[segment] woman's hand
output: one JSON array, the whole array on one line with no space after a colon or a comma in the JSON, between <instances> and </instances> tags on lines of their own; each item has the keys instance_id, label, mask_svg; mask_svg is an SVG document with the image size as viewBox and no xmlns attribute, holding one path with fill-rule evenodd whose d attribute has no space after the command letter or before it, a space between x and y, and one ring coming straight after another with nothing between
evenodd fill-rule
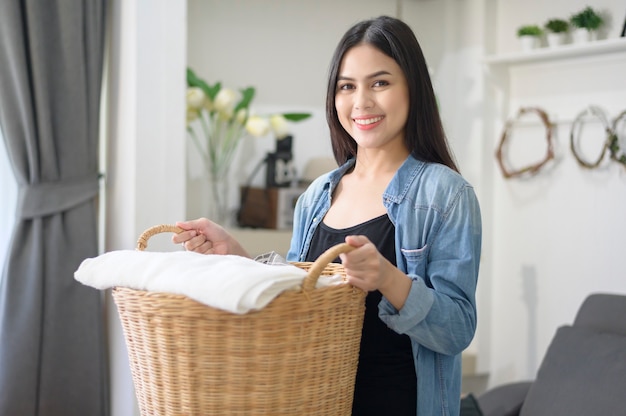
<instances>
[{"instance_id":1,"label":"woman's hand","mask_svg":"<svg viewBox=\"0 0 626 416\"><path fill-rule=\"evenodd\" d=\"M250 257L243 247L225 230L217 224L205 218L201 218L195 220L179 222L175 224L184 231L172 236L172 242L175 244L182 244L186 251L193 251L202 254L232 254Z\"/></svg>"},{"instance_id":2,"label":"woman's hand","mask_svg":"<svg viewBox=\"0 0 626 416\"><path fill-rule=\"evenodd\" d=\"M409 277L393 265L379 253L376 247L365 235L346 236L345 242L357 249L339 255L347 276L347 281L354 286L366 291L379 290L386 299L398 310L402 308L408 296L412 283Z\"/></svg>"},{"instance_id":3,"label":"woman's hand","mask_svg":"<svg viewBox=\"0 0 626 416\"><path fill-rule=\"evenodd\" d=\"M347 236L345 242L357 249L339 255L344 267L349 283L366 291L372 291L377 290L385 283L385 276L381 271L384 267L383 262L384 258L380 254L375 246L367 237L359 235Z\"/></svg>"}]
</instances>

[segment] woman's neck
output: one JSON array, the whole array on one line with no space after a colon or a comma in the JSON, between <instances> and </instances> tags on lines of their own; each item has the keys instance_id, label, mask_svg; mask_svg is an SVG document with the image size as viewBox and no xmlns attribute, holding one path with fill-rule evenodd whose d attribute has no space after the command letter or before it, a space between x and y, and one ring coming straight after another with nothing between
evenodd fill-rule
<instances>
[{"instance_id":1,"label":"woman's neck","mask_svg":"<svg viewBox=\"0 0 626 416\"><path fill-rule=\"evenodd\" d=\"M395 173L404 162L409 155L408 150L403 149L399 151L392 151L376 149L364 149L360 148L357 152L355 165L352 172L358 176L371 177L383 176Z\"/></svg>"}]
</instances>

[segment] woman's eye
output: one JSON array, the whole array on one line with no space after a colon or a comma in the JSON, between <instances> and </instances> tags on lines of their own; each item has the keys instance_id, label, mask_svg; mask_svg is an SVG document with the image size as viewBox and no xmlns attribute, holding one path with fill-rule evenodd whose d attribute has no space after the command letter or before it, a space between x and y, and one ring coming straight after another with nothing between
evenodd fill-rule
<instances>
[{"instance_id":1,"label":"woman's eye","mask_svg":"<svg viewBox=\"0 0 626 416\"><path fill-rule=\"evenodd\" d=\"M351 84L340 84L338 87L339 90L350 90L354 88L355 87Z\"/></svg>"},{"instance_id":2,"label":"woman's eye","mask_svg":"<svg viewBox=\"0 0 626 416\"><path fill-rule=\"evenodd\" d=\"M374 82L373 86L376 87L381 87L389 85L389 82L383 80L379 80L375 82Z\"/></svg>"}]
</instances>

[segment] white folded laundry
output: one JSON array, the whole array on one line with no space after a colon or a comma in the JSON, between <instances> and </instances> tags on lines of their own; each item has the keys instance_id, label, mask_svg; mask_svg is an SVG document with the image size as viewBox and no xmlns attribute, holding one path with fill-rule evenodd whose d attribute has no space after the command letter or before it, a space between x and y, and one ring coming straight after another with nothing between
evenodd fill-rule
<instances>
[{"instance_id":1,"label":"white folded laundry","mask_svg":"<svg viewBox=\"0 0 626 416\"><path fill-rule=\"evenodd\" d=\"M251 259L233 255L204 255L188 251L172 252L155 252L132 250L109 251L97 257L85 259L75 272L75 280L100 290L120 286L154 292L163 292L183 295L210 306L239 314L263 308L282 292L299 286L307 274L304 270L293 265L274 266L257 262ZM318 286L340 283L342 279L334 277L323 277L318 282Z\"/></svg>"}]
</instances>

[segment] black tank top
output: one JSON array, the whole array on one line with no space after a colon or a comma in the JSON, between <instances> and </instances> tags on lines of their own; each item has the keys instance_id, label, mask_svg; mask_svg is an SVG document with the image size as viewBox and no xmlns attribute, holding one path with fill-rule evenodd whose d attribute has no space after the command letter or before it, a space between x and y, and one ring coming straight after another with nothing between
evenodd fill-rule
<instances>
[{"instance_id":1,"label":"black tank top","mask_svg":"<svg viewBox=\"0 0 626 416\"><path fill-rule=\"evenodd\" d=\"M352 416L371 415L416 415L417 382L410 340L407 335L399 334L388 328L378 317L378 304L382 297L380 291L372 291L366 297L366 305L355 388ZM374 243L381 254L395 266L395 228L386 214L355 226L344 229L336 229L329 227L322 222L314 233L306 261L313 261L329 247L344 242L347 235L365 235ZM335 262L340 262L338 257Z\"/></svg>"}]
</instances>

